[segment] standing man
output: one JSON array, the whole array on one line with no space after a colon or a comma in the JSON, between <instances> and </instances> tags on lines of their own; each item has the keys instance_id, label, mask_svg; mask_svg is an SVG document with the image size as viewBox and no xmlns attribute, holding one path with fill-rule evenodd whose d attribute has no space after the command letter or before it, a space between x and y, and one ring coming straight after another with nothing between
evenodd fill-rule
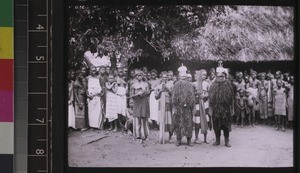
<instances>
[{"instance_id":1,"label":"standing man","mask_svg":"<svg viewBox=\"0 0 300 173\"><path fill-rule=\"evenodd\" d=\"M149 98L150 108L150 119L151 119L153 123L153 127L158 129L159 127L159 118L158 113L159 115L158 109L159 107L158 102L155 98L155 93L154 91L156 88L161 82L161 81L157 76L157 71L156 69L152 69L151 72L151 80L148 81L150 85L150 89L152 90Z\"/></svg>"},{"instance_id":2,"label":"standing man","mask_svg":"<svg viewBox=\"0 0 300 173\"><path fill-rule=\"evenodd\" d=\"M101 102L101 116L103 120L100 125L100 129L102 130L104 129L104 125L106 110L106 84L108 81L108 79L106 73L105 66L100 66L99 69L99 77L98 75L99 79L100 85L102 89Z\"/></svg>"},{"instance_id":3,"label":"standing man","mask_svg":"<svg viewBox=\"0 0 300 173\"><path fill-rule=\"evenodd\" d=\"M193 116L195 113L195 101L194 88L191 82L186 81L186 79L187 73L186 75L187 68L183 65L178 69L179 73L179 81L177 81L174 85L174 87L172 93L172 102L173 106L172 108L173 114L173 118L174 126L177 138L176 145L177 146L181 145L181 140L183 136L187 136L187 145L190 146L194 146L191 142L193 127Z\"/></svg>"},{"instance_id":4,"label":"standing man","mask_svg":"<svg viewBox=\"0 0 300 173\"><path fill-rule=\"evenodd\" d=\"M208 95L209 87L209 83L206 81L207 73L204 69L200 69L202 70L196 71L195 76L196 81L193 84L195 88L195 97L196 99L195 104L196 112L193 118L194 119L195 131L195 139L194 143L196 143L200 144L199 137L198 139L200 128L201 130L201 134L205 135L204 136L204 143L208 143L207 138L207 131L209 127L208 120L209 122L208 108L209 110Z\"/></svg>"},{"instance_id":5,"label":"standing man","mask_svg":"<svg viewBox=\"0 0 300 173\"><path fill-rule=\"evenodd\" d=\"M213 123L213 127L215 134L216 140L213 145L216 146L220 144L221 129L222 130L224 131L225 142L225 146L230 147L232 146L229 143L229 133L231 130L231 119L234 114L233 108L234 102L234 91L231 82L228 80L226 80L226 71L222 69L218 69L216 81L211 85L209 92L210 93L209 98L209 114L212 115Z\"/></svg>"}]
</instances>

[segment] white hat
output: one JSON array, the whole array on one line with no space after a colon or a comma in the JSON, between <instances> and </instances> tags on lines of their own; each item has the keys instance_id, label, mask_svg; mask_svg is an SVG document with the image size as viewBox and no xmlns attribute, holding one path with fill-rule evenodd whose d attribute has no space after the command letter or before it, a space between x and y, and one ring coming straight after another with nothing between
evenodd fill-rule
<instances>
[{"instance_id":1,"label":"white hat","mask_svg":"<svg viewBox=\"0 0 300 173\"><path fill-rule=\"evenodd\" d=\"M216 73L219 75L223 73L227 75L228 75L228 69L226 68L221 67L217 67L216 69Z\"/></svg>"},{"instance_id":2,"label":"white hat","mask_svg":"<svg viewBox=\"0 0 300 173\"><path fill-rule=\"evenodd\" d=\"M187 76L187 72L186 74L187 70L187 69L182 63L182 66L178 68L179 76Z\"/></svg>"}]
</instances>

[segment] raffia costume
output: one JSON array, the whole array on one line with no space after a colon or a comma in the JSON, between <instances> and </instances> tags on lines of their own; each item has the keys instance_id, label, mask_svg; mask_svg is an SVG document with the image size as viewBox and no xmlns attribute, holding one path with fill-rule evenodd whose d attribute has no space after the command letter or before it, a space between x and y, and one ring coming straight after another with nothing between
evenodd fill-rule
<instances>
[{"instance_id":1,"label":"raffia costume","mask_svg":"<svg viewBox=\"0 0 300 173\"><path fill-rule=\"evenodd\" d=\"M221 80L217 78L215 82L211 85L209 92L210 93L209 98L209 104L212 115L213 123L213 128L215 133L216 139L216 143L215 141L214 145L219 145L220 143L221 130L223 130L224 131L225 143L226 146L230 147L229 142L229 133L231 130L231 116L232 112L231 112L234 101L234 91L232 85L230 81L225 79Z\"/></svg>"},{"instance_id":2,"label":"raffia costume","mask_svg":"<svg viewBox=\"0 0 300 173\"><path fill-rule=\"evenodd\" d=\"M175 83L173 89L172 93L173 115L173 123L177 137L177 142L181 143L180 141L183 136L186 136L189 144L192 137L193 125L193 110L195 103L194 87L191 83L184 80L179 80L179 81Z\"/></svg>"}]
</instances>

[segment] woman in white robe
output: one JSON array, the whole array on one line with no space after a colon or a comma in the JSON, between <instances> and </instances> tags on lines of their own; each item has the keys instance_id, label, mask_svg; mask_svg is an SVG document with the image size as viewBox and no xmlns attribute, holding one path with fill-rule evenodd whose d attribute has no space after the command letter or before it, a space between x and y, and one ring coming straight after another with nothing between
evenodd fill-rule
<instances>
[{"instance_id":1,"label":"woman in white robe","mask_svg":"<svg viewBox=\"0 0 300 173\"><path fill-rule=\"evenodd\" d=\"M91 70L91 74L88 78L87 76L87 84L88 88L87 93L88 113L89 126L92 128L102 129L101 128L102 122L104 119L102 115L101 98L102 90L99 79L96 75L97 72L95 67L92 67Z\"/></svg>"}]
</instances>

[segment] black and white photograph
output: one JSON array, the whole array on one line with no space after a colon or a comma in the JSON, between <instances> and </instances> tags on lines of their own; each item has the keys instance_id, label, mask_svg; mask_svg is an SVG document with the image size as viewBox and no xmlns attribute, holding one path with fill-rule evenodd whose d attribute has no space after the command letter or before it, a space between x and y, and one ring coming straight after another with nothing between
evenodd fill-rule
<instances>
[{"instance_id":1,"label":"black and white photograph","mask_svg":"<svg viewBox=\"0 0 300 173\"><path fill-rule=\"evenodd\" d=\"M273 168L294 166L294 82L295 78L294 25L294 8L287 6L207 5L84 5L67 6L67 21L65 25L67 32L66 52L68 96L65 100L66 109L68 154L68 167L146 167L193 167L197 168L212 167L238 167Z\"/></svg>"}]
</instances>

